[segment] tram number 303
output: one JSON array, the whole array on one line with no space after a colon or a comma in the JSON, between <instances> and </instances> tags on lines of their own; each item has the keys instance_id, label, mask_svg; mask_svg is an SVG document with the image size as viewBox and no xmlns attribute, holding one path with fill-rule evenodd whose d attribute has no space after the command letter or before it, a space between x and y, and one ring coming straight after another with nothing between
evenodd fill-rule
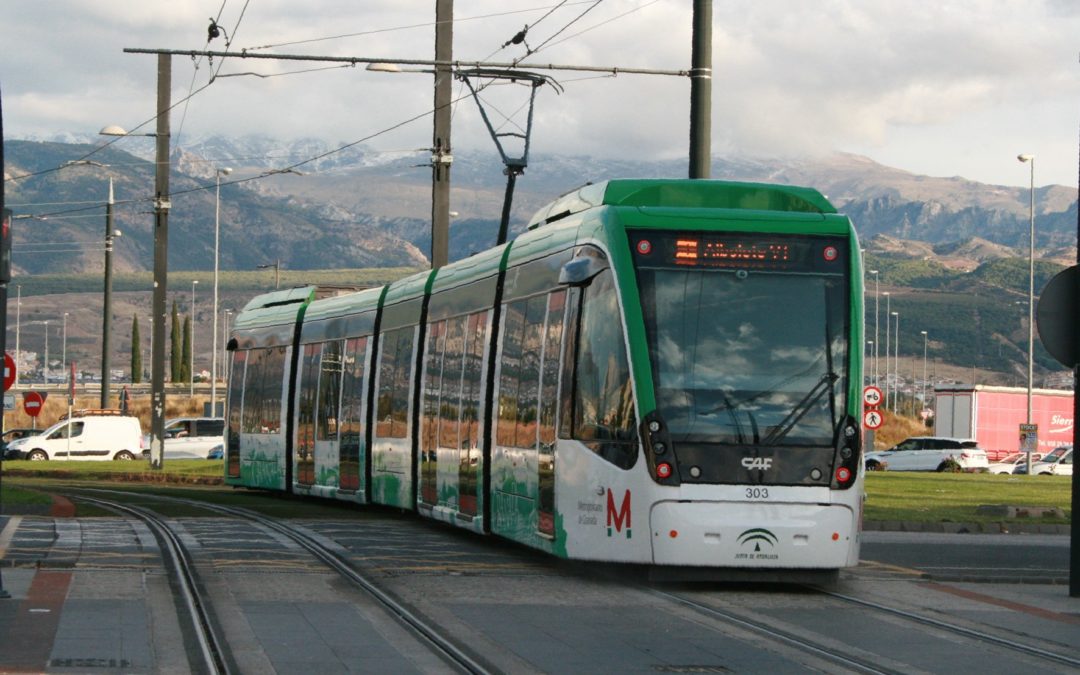
<instances>
[{"instance_id":1,"label":"tram number 303","mask_svg":"<svg viewBox=\"0 0 1080 675\"><path fill-rule=\"evenodd\" d=\"M767 488L759 487L747 487L745 494L747 499L768 499L769 495Z\"/></svg>"}]
</instances>

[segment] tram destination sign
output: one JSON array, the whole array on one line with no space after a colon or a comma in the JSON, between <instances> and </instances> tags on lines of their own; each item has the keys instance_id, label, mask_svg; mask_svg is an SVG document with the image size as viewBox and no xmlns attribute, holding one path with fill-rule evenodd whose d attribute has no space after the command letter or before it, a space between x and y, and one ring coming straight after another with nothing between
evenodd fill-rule
<instances>
[{"instance_id":1,"label":"tram destination sign","mask_svg":"<svg viewBox=\"0 0 1080 675\"><path fill-rule=\"evenodd\" d=\"M740 269L770 271L817 271L835 273L842 270L846 242L840 238L824 237L813 238L789 235L757 235L741 233L722 234L643 232L634 236L634 246L638 265Z\"/></svg>"}]
</instances>

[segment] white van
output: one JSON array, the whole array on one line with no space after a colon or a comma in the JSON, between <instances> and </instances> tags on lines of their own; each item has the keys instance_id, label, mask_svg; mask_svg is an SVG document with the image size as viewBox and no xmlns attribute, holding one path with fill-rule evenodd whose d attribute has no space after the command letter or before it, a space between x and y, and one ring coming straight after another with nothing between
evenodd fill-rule
<instances>
[{"instance_id":1,"label":"white van","mask_svg":"<svg viewBox=\"0 0 1080 675\"><path fill-rule=\"evenodd\" d=\"M77 415L70 419L63 419L45 430L39 435L15 440L8 444L8 458L36 460L65 459L78 460L132 460L139 456L142 433L138 418L114 414L95 415L91 413Z\"/></svg>"}]
</instances>

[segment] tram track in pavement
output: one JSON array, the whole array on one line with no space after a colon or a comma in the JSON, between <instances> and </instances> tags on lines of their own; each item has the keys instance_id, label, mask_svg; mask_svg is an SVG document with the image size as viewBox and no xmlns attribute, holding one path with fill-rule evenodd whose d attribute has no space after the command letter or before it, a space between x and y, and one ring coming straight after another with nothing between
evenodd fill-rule
<instances>
[{"instance_id":1,"label":"tram track in pavement","mask_svg":"<svg viewBox=\"0 0 1080 675\"><path fill-rule=\"evenodd\" d=\"M186 547L164 518L150 510L126 504L79 495L79 500L104 508L126 514L144 522L150 529L159 543L168 572L182 601L180 607L190 627L194 650L199 656L199 664L205 672L226 675L237 671L227 645L213 618L210 602L201 590L195 565ZM193 671L200 672L195 663L191 664Z\"/></svg>"},{"instance_id":2,"label":"tram track in pavement","mask_svg":"<svg viewBox=\"0 0 1080 675\"><path fill-rule=\"evenodd\" d=\"M387 613L447 663L462 672L486 675L497 671L466 650L460 647L440 630L438 624L401 601L370 578L358 570L343 556L306 531L248 509L219 505L201 501L161 495L139 494L140 498L183 504L228 516L252 521L290 540L374 601ZM171 558L179 561L183 569L176 573L181 580L191 579L191 601L187 600L190 590L183 591L186 605L204 609L209 605L197 594L196 573L182 542L165 520L149 510L81 495L77 498L108 508L113 508L145 521L168 548ZM199 624L205 628L212 630L213 623L208 615L204 621L200 615ZM223 641L213 634L204 638L207 643L220 645ZM86 492L131 494L117 491L88 488ZM235 672L216 668L207 670L216 673ZM204 640L199 634L200 652Z\"/></svg>"},{"instance_id":3,"label":"tram track in pavement","mask_svg":"<svg viewBox=\"0 0 1080 675\"><path fill-rule=\"evenodd\" d=\"M778 612L758 612L727 594L722 598L704 591L708 601L700 601L683 594L653 588L652 593L706 616L730 623L855 672L870 673L906 673L919 666L879 652L874 644L845 641L842 631L828 632L827 626L808 626L791 617L777 618ZM992 633L920 613L816 586L801 586L804 592L833 599L846 605L883 616L939 634L943 632L962 639L974 647L996 649L1023 659L1033 668L1051 673L1050 665L1064 669L1060 672L1072 672L1080 667L1080 658L1027 644ZM970 649L962 651L956 653L973 653Z\"/></svg>"}]
</instances>

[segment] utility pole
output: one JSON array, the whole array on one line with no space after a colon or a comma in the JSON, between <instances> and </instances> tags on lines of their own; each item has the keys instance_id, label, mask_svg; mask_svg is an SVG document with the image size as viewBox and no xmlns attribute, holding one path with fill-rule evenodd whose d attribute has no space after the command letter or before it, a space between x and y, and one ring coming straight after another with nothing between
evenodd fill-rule
<instances>
[{"instance_id":1,"label":"utility pole","mask_svg":"<svg viewBox=\"0 0 1080 675\"><path fill-rule=\"evenodd\" d=\"M155 198L154 203L155 224L154 235L154 267L153 272L151 382L152 386L150 463L153 470L163 469L166 398L164 382L165 376L167 265L169 194L169 169L171 86L171 54L161 53L158 57L157 81Z\"/></svg>"},{"instance_id":2,"label":"utility pole","mask_svg":"<svg viewBox=\"0 0 1080 675\"><path fill-rule=\"evenodd\" d=\"M450 211L450 173L452 158L450 137L451 132L452 70L449 64L452 60L453 16L453 0L436 0L435 61L439 64L434 67L434 122L432 148L432 210L431 265L434 269L448 264L448 247Z\"/></svg>"},{"instance_id":3,"label":"utility pole","mask_svg":"<svg viewBox=\"0 0 1080 675\"><path fill-rule=\"evenodd\" d=\"M691 73L690 149L689 178L709 178L711 174L711 114L712 72L712 0L694 0L693 15L692 62Z\"/></svg>"},{"instance_id":4,"label":"utility pole","mask_svg":"<svg viewBox=\"0 0 1080 675\"><path fill-rule=\"evenodd\" d=\"M110 369L111 304L112 286L112 255L114 240L114 233L113 229L114 219L113 212L114 198L113 180L110 176L108 201L106 206L104 276L103 329L101 368L101 382L100 407L104 409L109 407L110 389Z\"/></svg>"}]
</instances>

